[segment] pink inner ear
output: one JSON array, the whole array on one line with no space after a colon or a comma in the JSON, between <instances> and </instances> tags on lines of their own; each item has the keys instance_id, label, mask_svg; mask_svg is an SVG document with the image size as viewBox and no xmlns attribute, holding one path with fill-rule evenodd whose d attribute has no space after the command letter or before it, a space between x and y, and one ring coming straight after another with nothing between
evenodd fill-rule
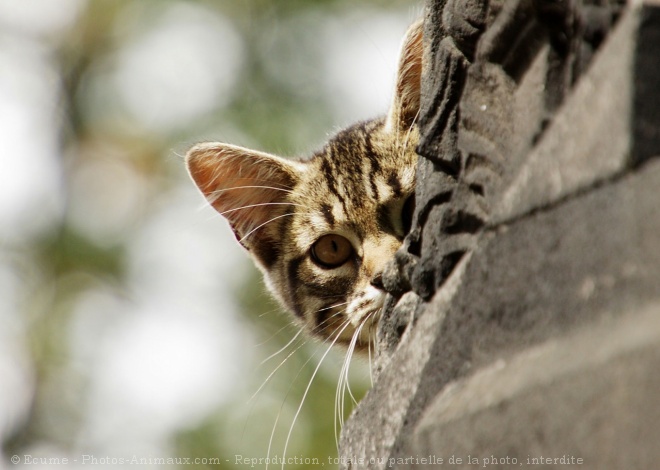
<instances>
[{"instance_id":1,"label":"pink inner ear","mask_svg":"<svg viewBox=\"0 0 660 470\"><path fill-rule=\"evenodd\" d=\"M248 238L258 238L263 236L269 231L260 229L265 228L271 220L277 220L287 209L286 199L294 183L293 168L286 161L276 157L224 144L211 145L203 144L192 149L187 156L188 167L192 177L211 205L227 219L239 239Z\"/></svg>"},{"instance_id":2,"label":"pink inner ear","mask_svg":"<svg viewBox=\"0 0 660 470\"><path fill-rule=\"evenodd\" d=\"M269 181L264 181L256 174L252 177L230 178L224 181L227 186L210 193L207 197L215 209L228 219L234 229L241 238L246 237L253 231L258 230L260 226L264 225L281 213L283 208L286 191L253 186L267 186L275 184Z\"/></svg>"}]
</instances>

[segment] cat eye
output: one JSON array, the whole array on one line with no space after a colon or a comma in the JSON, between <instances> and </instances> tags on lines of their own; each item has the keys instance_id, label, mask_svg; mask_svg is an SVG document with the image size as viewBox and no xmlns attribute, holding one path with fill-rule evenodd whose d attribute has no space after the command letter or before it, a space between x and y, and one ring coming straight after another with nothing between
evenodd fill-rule
<instances>
[{"instance_id":1,"label":"cat eye","mask_svg":"<svg viewBox=\"0 0 660 470\"><path fill-rule=\"evenodd\" d=\"M413 215L415 208L415 196L411 194L406 200L403 206L401 215L402 219L402 223L405 234L408 234L412 226Z\"/></svg>"},{"instance_id":2,"label":"cat eye","mask_svg":"<svg viewBox=\"0 0 660 470\"><path fill-rule=\"evenodd\" d=\"M319 238L313 245L311 249L311 255L314 262L324 268L336 268L344 264L350 258L353 253L353 248L350 242L345 238L336 234L328 234Z\"/></svg>"}]
</instances>

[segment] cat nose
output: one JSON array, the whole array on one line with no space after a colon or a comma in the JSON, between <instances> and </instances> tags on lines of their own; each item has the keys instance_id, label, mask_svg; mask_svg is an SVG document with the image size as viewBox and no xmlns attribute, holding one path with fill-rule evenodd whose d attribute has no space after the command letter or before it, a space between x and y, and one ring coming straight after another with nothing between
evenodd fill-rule
<instances>
[{"instance_id":1,"label":"cat nose","mask_svg":"<svg viewBox=\"0 0 660 470\"><path fill-rule=\"evenodd\" d=\"M382 272L380 272L373 277L371 281L371 285L379 289L384 290L382 274Z\"/></svg>"}]
</instances>

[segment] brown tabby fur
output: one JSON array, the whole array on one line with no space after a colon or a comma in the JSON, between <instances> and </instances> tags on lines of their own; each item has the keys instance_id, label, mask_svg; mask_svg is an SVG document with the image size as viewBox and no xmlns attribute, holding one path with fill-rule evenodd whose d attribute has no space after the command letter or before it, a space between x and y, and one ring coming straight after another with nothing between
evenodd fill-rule
<instances>
[{"instance_id":1,"label":"brown tabby fur","mask_svg":"<svg viewBox=\"0 0 660 470\"><path fill-rule=\"evenodd\" d=\"M192 178L212 206L227 218L238 240L250 253L264 274L268 287L281 302L312 333L333 342L349 344L355 335L354 346L363 350L369 343L385 297L381 282L381 275L385 265L401 245L405 232L401 214L406 200L414 194L418 136L415 121L419 108L420 79L422 63L422 26L420 20L409 29L404 39L393 100L388 116L356 124L339 132L319 151L305 161L293 161L223 143L205 143L194 146L185 157ZM341 235L351 242L354 254L340 267L330 268L319 265L311 254L311 246L322 236L329 233Z\"/></svg>"}]
</instances>

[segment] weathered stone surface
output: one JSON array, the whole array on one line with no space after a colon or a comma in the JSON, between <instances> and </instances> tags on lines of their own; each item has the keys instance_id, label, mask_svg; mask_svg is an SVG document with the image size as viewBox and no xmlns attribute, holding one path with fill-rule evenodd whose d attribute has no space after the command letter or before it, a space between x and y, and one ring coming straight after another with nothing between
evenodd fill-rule
<instances>
[{"instance_id":1,"label":"weathered stone surface","mask_svg":"<svg viewBox=\"0 0 660 470\"><path fill-rule=\"evenodd\" d=\"M378 331L376 384L344 427L340 445L344 468L409 468L404 460L387 460L429 454L447 459L453 454L509 457L561 452L588 459L583 468L647 468L658 456L648 444L660 440L658 384L658 319L660 315L660 205L656 194L660 182L660 151L660 1L635 1L622 8L622 1L566 2L536 0L429 2L425 30L430 61L424 81L417 207L412 230L385 278L392 295Z\"/></svg>"},{"instance_id":2,"label":"weathered stone surface","mask_svg":"<svg viewBox=\"0 0 660 470\"><path fill-rule=\"evenodd\" d=\"M560 337L575 328L587 328L593 322L616 317L628 312L632 315L660 297L660 207L653 189L660 186L660 161L653 161L639 171L528 217L486 233L479 247L464 259L421 316L414 327L404 333L400 345L368 396L360 405L349 426L362 425L361 434L345 434L344 439L356 436L360 444L369 443L362 453L342 455L367 459L375 456L406 457L417 454L420 436L416 430L418 420L428 418L428 404L452 381L520 353L530 346ZM646 405L650 409L660 409L660 398L654 389L649 388ZM487 451L490 441L483 441L484 447L474 446L473 452ZM568 413L562 419L574 420L574 414ZM657 369L648 369L649 375L658 374ZM611 332L616 338L620 328ZM450 427L442 432L454 432ZM375 465L367 468L387 468Z\"/></svg>"},{"instance_id":3,"label":"weathered stone surface","mask_svg":"<svg viewBox=\"0 0 660 470\"><path fill-rule=\"evenodd\" d=\"M658 395L660 381L660 303L653 303L623 317L607 318L582 330L528 349L510 358L498 360L464 380L460 380L446 387L429 407L416 429L410 456L435 456L447 462L454 456L455 468L475 468L474 459L483 467L504 469L538 463L572 462L574 467L605 469L655 468L660 460L660 447L652 443L660 434L660 408ZM437 465L404 465L397 468L431 468Z\"/></svg>"},{"instance_id":4,"label":"weathered stone surface","mask_svg":"<svg viewBox=\"0 0 660 470\"><path fill-rule=\"evenodd\" d=\"M646 61L646 71L635 71L636 49L638 45L641 14L626 15L605 44L589 70L581 79L540 140L517 170L516 175L497 204L491 218L494 224L510 218L517 217L535 208L551 204L564 197L622 173L634 162L639 163L650 156L634 155L634 146L650 146L660 152L660 138L653 143L638 144L632 130L638 118L636 104L639 87L660 89L660 76L654 76L660 68L660 37L656 43L647 43L645 49L655 50L655 57Z\"/></svg>"}]
</instances>

